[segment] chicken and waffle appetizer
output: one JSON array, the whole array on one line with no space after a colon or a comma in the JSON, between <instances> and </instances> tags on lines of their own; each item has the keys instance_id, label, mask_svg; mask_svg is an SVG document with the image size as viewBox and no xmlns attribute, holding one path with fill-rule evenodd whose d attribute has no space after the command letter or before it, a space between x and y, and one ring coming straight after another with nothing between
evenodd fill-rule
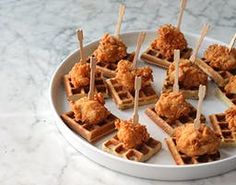
<instances>
[{"instance_id":1,"label":"chicken and waffle appetizer","mask_svg":"<svg viewBox=\"0 0 236 185\"><path fill-rule=\"evenodd\" d=\"M101 93L94 94L95 84L95 71L96 65L92 58L91 63L90 82L90 86L89 90L88 97L83 97L77 100L70 102L71 109L72 111L62 114L61 117L67 125L69 127L76 133L83 137L90 142L94 142L106 135L114 131L115 129L115 124L114 124L117 119L114 115L110 113L104 105L105 103L103 96Z\"/></svg>"},{"instance_id":2,"label":"chicken and waffle appetizer","mask_svg":"<svg viewBox=\"0 0 236 185\"><path fill-rule=\"evenodd\" d=\"M104 150L117 156L125 158L129 160L139 161L141 162L145 161L149 159L161 149L161 143L151 137L150 136L145 126L140 124L139 122L138 115L138 103L139 91L141 87L141 77L136 77L135 80L135 97L134 110L133 119L129 120L117 120L115 123L116 129L118 130L116 135L104 143L103 144L103 150Z\"/></svg>"},{"instance_id":3,"label":"chicken and waffle appetizer","mask_svg":"<svg viewBox=\"0 0 236 185\"><path fill-rule=\"evenodd\" d=\"M213 131L210 127L201 122L200 116L201 114L201 106L203 99L205 95L205 86L199 86L199 99L196 117L196 119L192 122L187 123L176 128L175 129L170 138L166 138L166 142L169 150L177 165L191 164L195 164L208 162L216 160L220 158L220 154L218 150L220 146L220 138L218 134Z\"/></svg>"},{"instance_id":4,"label":"chicken and waffle appetizer","mask_svg":"<svg viewBox=\"0 0 236 185\"><path fill-rule=\"evenodd\" d=\"M118 64L117 68L117 72L115 77L117 80L119 84L120 84L127 90L131 93L135 92L134 91L134 86L135 76L138 76L142 78L142 89L146 87L146 86L150 86L153 81L153 77L152 70L149 66L147 66L140 68L133 68L133 63L130 62L126 60L121 60Z\"/></svg>"},{"instance_id":5,"label":"chicken and waffle appetizer","mask_svg":"<svg viewBox=\"0 0 236 185\"><path fill-rule=\"evenodd\" d=\"M206 85L207 87L208 81L208 76L194 63L193 63L187 59L180 59L179 66L179 72L178 70L179 78L179 86L180 90L187 99L197 99L198 89L199 85ZM164 84L163 91L165 92L172 91L173 86L174 82L175 70L175 65L173 62L169 67L167 71L167 75Z\"/></svg>"},{"instance_id":6,"label":"chicken and waffle appetizer","mask_svg":"<svg viewBox=\"0 0 236 185\"><path fill-rule=\"evenodd\" d=\"M77 30L77 37L79 41L80 47L80 61L73 66L69 73L63 76L63 80L66 93L67 97L68 100L73 101L77 100L82 97L87 96L89 90L90 78L90 67L85 58L83 48L83 31L81 30ZM108 96L108 89L103 76L100 72L96 71L95 78L95 92L101 92L106 99Z\"/></svg>"},{"instance_id":7,"label":"chicken and waffle appetizer","mask_svg":"<svg viewBox=\"0 0 236 185\"><path fill-rule=\"evenodd\" d=\"M228 47L223 45L215 44L209 46L204 53L204 57L200 60L197 63L200 68L217 83L218 86L222 87L226 84L228 80L227 75L231 73L235 73L236 71L236 48L233 48L233 44L236 37L236 33L234 37L231 42L232 43Z\"/></svg>"},{"instance_id":8,"label":"chicken and waffle appetizer","mask_svg":"<svg viewBox=\"0 0 236 185\"><path fill-rule=\"evenodd\" d=\"M212 126L215 132L219 134L221 137L221 144L224 146L236 146L236 107L234 106L232 106L223 113L213 114L209 116Z\"/></svg>"},{"instance_id":9,"label":"chicken and waffle appetizer","mask_svg":"<svg viewBox=\"0 0 236 185\"><path fill-rule=\"evenodd\" d=\"M166 93L162 93L159 99L156 103L154 107L150 107L145 110L145 112L150 119L158 126L169 135L172 135L175 128L177 127L193 121L196 116L196 110L190 103L186 102L182 92L164 92ZM201 117L201 121L205 123L205 118L202 114Z\"/></svg>"},{"instance_id":10,"label":"chicken and waffle appetizer","mask_svg":"<svg viewBox=\"0 0 236 185\"><path fill-rule=\"evenodd\" d=\"M180 50L180 57L185 59L189 58L192 52L192 49L188 47L188 45L183 33L180 30L180 26L182 18L183 12L186 6L186 0L182 0L181 2L179 18L178 17L178 22L176 27L170 24L168 24L161 26L157 32L157 38L153 41L149 47L141 56L142 59L148 63L150 63L167 69L172 62L173 64L174 58L174 50Z\"/></svg>"},{"instance_id":11,"label":"chicken and waffle appetizer","mask_svg":"<svg viewBox=\"0 0 236 185\"><path fill-rule=\"evenodd\" d=\"M177 75L178 73L178 80L180 91L184 93L185 98L190 99L197 99L198 97L198 91L199 85L203 85L207 86L208 84L208 77L196 64L197 60L197 54L204 37L205 36L207 32L209 27L208 25L204 25L201 35L194 49L193 53L190 58L191 59L180 59L179 64ZM164 84L163 91L163 92L167 92L172 91L174 82L174 77L176 73L176 65L174 62L168 67L167 74Z\"/></svg>"},{"instance_id":12,"label":"chicken and waffle appetizer","mask_svg":"<svg viewBox=\"0 0 236 185\"><path fill-rule=\"evenodd\" d=\"M142 81L142 85L140 93L139 101L139 105L144 105L156 102L158 98L157 94L154 89L152 85L153 79L152 70L150 67L146 66L141 68L137 68L137 60L141 46L143 42L145 37L145 33L143 32L139 34L137 45L133 62L129 62L128 60L120 60L117 66L116 75L114 78L108 79L106 81L112 97L116 104L119 109L124 109L131 108L134 104L134 84L135 78L136 76L141 77Z\"/></svg>"},{"instance_id":13,"label":"chicken and waffle appetizer","mask_svg":"<svg viewBox=\"0 0 236 185\"><path fill-rule=\"evenodd\" d=\"M121 25L125 11L125 6L121 4L119 11L119 15L118 19L114 36L107 33L102 37L97 48L93 53L93 58L94 56L97 62L97 69L101 72L102 72L105 77L111 78L115 76L116 72L117 64L120 60L124 59L125 60L132 61L134 57L134 53L129 53L127 52L127 48L126 46L119 36L120 30Z\"/></svg>"}]
</instances>

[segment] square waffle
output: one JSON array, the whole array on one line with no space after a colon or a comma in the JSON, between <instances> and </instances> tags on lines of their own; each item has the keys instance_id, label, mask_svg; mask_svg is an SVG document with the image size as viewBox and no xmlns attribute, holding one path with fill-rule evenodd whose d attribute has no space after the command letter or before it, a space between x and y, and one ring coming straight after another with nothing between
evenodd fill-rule
<instances>
[{"instance_id":1,"label":"square waffle","mask_svg":"<svg viewBox=\"0 0 236 185\"><path fill-rule=\"evenodd\" d=\"M223 87L227 82L230 76L232 76L232 74L230 72L226 71L221 71L214 69L210 66L208 61L206 59L202 58L203 59L197 59L196 61L196 65L198 65L201 70L205 72L208 76L212 78L213 80L218 86Z\"/></svg>"},{"instance_id":2,"label":"square waffle","mask_svg":"<svg viewBox=\"0 0 236 185\"><path fill-rule=\"evenodd\" d=\"M127 90L123 88L123 86L119 84L115 78L111 78L106 80L109 90L110 93L118 108L123 110L129 108L133 107L134 103L134 97L135 95L131 93ZM144 105L154 103L157 101L158 97L158 96L154 89L151 85L149 85L142 89L140 89L139 96L139 105Z\"/></svg>"},{"instance_id":3,"label":"square waffle","mask_svg":"<svg viewBox=\"0 0 236 185\"><path fill-rule=\"evenodd\" d=\"M96 125L89 124L78 121L75 120L74 114L71 110L70 112L64 113L60 116L67 125L70 128L76 133L78 134L90 142L94 142L107 135L115 130L115 122L118 118L112 114L111 114L103 121Z\"/></svg>"},{"instance_id":4,"label":"square waffle","mask_svg":"<svg viewBox=\"0 0 236 185\"><path fill-rule=\"evenodd\" d=\"M82 97L87 96L87 95L89 91L89 85L88 85L84 87L80 87L78 88L74 87L69 76L70 75L65 75L63 78L64 85L67 97L68 100L73 101L74 101L81 98ZM96 72L95 79L95 93L97 93L99 92L103 94L104 98L108 98L109 96L108 89L104 78L101 72Z\"/></svg>"},{"instance_id":5,"label":"square waffle","mask_svg":"<svg viewBox=\"0 0 236 185\"><path fill-rule=\"evenodd\" d=\"M231 129L229 127L228 123L226 122L225 115L224 113L218 113L220 114L215 114L209 115L209 118L213 128L213 130L221 136L222 144L223 145L231 145L236 146L236 131L234 131Z\"/></svg>"},{"instance_id":6,"label":"square waffle","mask_svg":"<svg viewBox=\"0 0 236 185\"><path fill-rule=\"evenodd\" d=\"M220 87L216 88L216 93L217 97L223 101L224 103L230 107L236 105L236 94L234 94L226 93L223 87Z\"/></svg>"},{"instance_id":7,"label":"square waffle","mask_svg":"<svg viewBox=\"0 0 236 185\"><path fill-rule=\"evenodd\" d=\"M96 65L96 69L102 73L103 73L104 77L110 78L115 77L116 73L117 65L119 61L118 61L114 63L101 62L97 62ZM125 56L124 60L128 60L132 62L134 58L134 54L135 54L133 51L132 53L128 53L126 57ZM88 57L87 62L90 63L90 59Z\"/></svg>"},{"instance_id":8,"label":"square waffle","mask_svg":"<svg viewBox=\"0 0 236 185\"><path fill-rule=\"evenodd\" d=\"M158 141L150 137L148 141L140 145L135 148L131 149L126 149L123 145L118 139L117 136L114 136L114 137L103 143L103 150L107 152L115 155L120 157L127 158L125 159L136 161L143 162L149 159L155 154L160 151L161 147L161 143Z\"/></svg>"},{"instance_id":9,"label":"square waffle","mask_svg":"<svg viewBox=\"0 0 236 185\"><path fill-rule=\"evenodd\" d=\"M175 128L184 124L188 123L193 122L196 116L197 111L190 103L191 110L188 115L189 116L183 116L181 117L173 123L169 123L171 122L165 117L159 116L156 112L154 108L154 107L146 109L145 112L150 119L158 126L169 135L172 135L174 131ZM202 114L200 119L202 123L205 123L206 119L205 118Z\"/></svg>"},{"instance_id":10,"label":"square waffle","mask_svg":"<svg viewBox=\"0 0 236 185\"><path fill-rule=\"evenodd\" d=\"M145 62L156 65L163 68L167 69L172 62L173 64L173 57L170 59L165 58L160 52L160 51L154 49L150 47L141 55L141 57ZM180 52L180 58L189 59L190 55L191 57L192 49L190 48L186 48Z\"/></svg>"},{"instance_id":11,"label":"square waffle","mask_svg":"<svg viewBox=\"0 0 236 185\"><path fill-rule=\"evenodd\" d=\"M171 154L174 159L176 164L179 165L197 164L201 163L205 163L218 160L220 157L220 153L218 150L216 153L212 154L208 154L191 157L178 151L176 147L176 143L175 138L171 138L173 137L166 139L165 138L166 143Z\"/></svg>"},{"instance_id":12,"label":"square waffle","mask_svg":"<svg viewBox=\"0 0 236 185\"><path fill-rule=\"evenodd\" d=\"M198 99L198 88L192 89L184 89L184 88L180 86L179 89L179 91L183 93L183 95L185 98L186 99ZM165 80L164 83L162 91L165 92L172 92L173 90L173 84L170 80L169 76L167 75Z\"/></svg>"}]
</instances>

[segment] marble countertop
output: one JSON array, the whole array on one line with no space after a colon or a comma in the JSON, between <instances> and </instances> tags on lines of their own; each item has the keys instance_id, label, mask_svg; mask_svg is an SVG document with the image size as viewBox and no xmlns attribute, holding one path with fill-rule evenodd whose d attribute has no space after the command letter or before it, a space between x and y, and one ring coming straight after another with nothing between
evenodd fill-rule
<instances>
[{"instance_id":1,"label":"marble countertop","mask_svg":"<svg viewBox=\"0 0 236 185\"><path fill-rule=\"evenodd\" d=\"M166 23L176 23L176 16L178 12L177 1L135 0L126 1L110 0L98 1L86 0L82 1L78 0L0 0L0 30L1 35L0 50L1 61L0 74L1 85L0 96L0 185L49 185L72 184L144 184L148 185L155 184L223 184L234 184L236 180L236 170L221 176L201 180L181 182L167 182L146 180L128 176L112 171L94 163L73 149L64 139L57 130L50 108L48 100L48 90L50 78L57 65L72 51L78 46L75 37L75 28L82 27L85 31L85 43L98 38L105 32L113 32L117 16L117 10L120 2L124 2L127 6L125 18L121 31L128 31L144 29L155 29L160 25ZM228 43L236 29L236 0L202 0L196 1L190 0L183 18L182 30L190 32L198 33L203 23L208 23L212 26L209 36Z\"/></svg>"}]
</instances>

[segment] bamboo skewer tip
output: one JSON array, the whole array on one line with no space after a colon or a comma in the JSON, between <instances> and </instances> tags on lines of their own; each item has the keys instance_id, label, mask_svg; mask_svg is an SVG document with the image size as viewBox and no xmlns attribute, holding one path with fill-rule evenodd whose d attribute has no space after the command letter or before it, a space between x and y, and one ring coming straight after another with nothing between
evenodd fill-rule
<instances>
[{"instance_id":1,"label":"bamboo skewer tip","mask_svg":"<svg viewBox=\"0 0 236 185\"><path fill-rule=\"evenodd\" d=\"M120 31L122 22L123 21L123 17L125 13L125 5L123 4L121 4L119 8L119 13L117 23L115 29L115 31L114 36L118 38L119 38Z\"/></svg>"},{"instance_id":2,"label":"bamboo skewer tip","mask_svg":"<svg viewBox=\"0 0 236 185\"><path fill-rule=\"evenodd\" d=\"M210 26L208 25L210 24L204 24L203 28L202 28L200 37L199 38L196 43L193 53L190 58L189 60L194 63L196 59L197 54L204 39L204 38L206 35L208 31Z\"/></svg>"},{"instance_id":3,"label":"bamboo skewer tip","mask_svg":"<svg viewBox=\"0 0 236 185\"><path fill-rule=\"evenodd\" d=\"M137 66L137 62L139 55L141 47L145 39L146 33L147 32L140 32L138 36L136 47L135 51L135 55L133 60L133 64L132 65L134 70Z\"/></svg>"},{"instance_id":4,"label":"bamboo skewer tip","mask_svg":"<svg viewBox=\"0 0 236 185\"><path fill-rule=\"evenodd\" d=\"M175 92L179 92L179 86L178 82L179 74L179 68L180 54L180 50L174 50L174 56L175 70L175 77L174 81L173 90Z\"/></svg>"},{"instance_id":5,"label":"bamboo skewer tip","mask_svg":"<svg viewBox=\"0 0 236 185\"><path fill-rule=\"evenodd\" d=\"M180 9L177 21L177 27L176 25L177 29L181 30L180 29L181 23L182 21L183 13L186 7L187 1L188 0L181 0L180 3Z\"/></svg>"},{"instance_id":6,"label":"bamboo skewer tip","mask_svg":"<svg viewBox=\"0 0 236 185\"><path fill-rule=\"evenodd\" d=\"M136 75L135 80L135 93L134 106L133 119L133 123L136 124L139 122L138 107L139 95L139 91L141 88L141 79L142 81L141 77L137 77Z\"/></svg>"},{"instance_id":7,"label":"bamboo skewer tip","mask_svg":"<svg viewBox=\"0 0 236 185\"><path fill-rule=\"evenodd\" d=\"M90 57L90 88L88 94L89 101L90 99L91 101L94 97L94 89L95 83L94 85L95 81L95 77L96 65L95 61L93 57Z\"/></svg>"},{"instance_id":8,"label":"bamboo skewer tip","mask_svg":"<svg viewBox=\"0 0 236 185\"><path fill-rule=\"evenodd\" d=\"M199 128L201 123L200 120L201 115L202 103L205 96L206 91L206 87L205 85L201 85L199 86L199 90L198 94L199 98L197 108L197 112L196 117L194 121L194 126L197 130Z\"/></svg>"},{"instance_id":9,"label":"bamboo skewer tip","mask_svg":"<svg viewBox=\"0 0 236 185\"><path fill-rule=\"evenodd\" d=\"M81 29L77 29L76 31L77 39L79 42L80 54L81 62L82 64L86 63L85 54L84 56L83 41L83 30Z\"/></svg>"}]
</instances>

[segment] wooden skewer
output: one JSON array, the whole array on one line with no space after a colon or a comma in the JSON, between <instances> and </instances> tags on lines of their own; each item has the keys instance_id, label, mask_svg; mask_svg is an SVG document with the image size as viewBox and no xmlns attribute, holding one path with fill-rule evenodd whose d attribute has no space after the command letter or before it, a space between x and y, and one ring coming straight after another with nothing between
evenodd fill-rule
<instances>
[{"instance_id":1,"label":"wooden skewer","mask_svg":"<svg viewBox=\"0 0 236 185\"><path fill-rule=\"evenodd\" d=\"M136 75L135 80L135 95L134 106L133 119L133 123L135 124L139 122L138 107L139 95L139 91L141 88L141 77L137 77Z\"/></svg>"},{"instance_id":2,"label":"wooden skewer","mask_svg":"<svg viewBox=\"0 0 236 185\"><path fill-rule=\"evenodd\" d=\"M206 86L202 85L199 86L199 90L198 94L199 98L197 108L197 113L196 117L194 121L194 125L197 130L199 128L201 123L200 120L201 115L202 103L205 96L206 90Z\"/></svg>"},{"instance_id":3,"label":"wooden skewer","mask_svg":"<svg viewBox=\"0 0 236 185\"><path fill-rule=\"evenodd\" d=\"M178 82L179 72L179 66L180 54L180 50L174 50L174 56L175 70L175 77L174 81L173 90L175 92L179 92L179 86Z\"/></svg>"},{"instance_id":4,"label":"wooden skewer","mask_svg":"<svg viewBox=\"0 0 236 185\"><path fill-rule=\"evenodd\" d=\"M233 47L234 44L236 39L236 32L233 38L232 37L230 44L228 45L229 53Z\"/></svg>"},{"instance_id":5,"label":"wooden skewer","mask_svg":"<svg viewBox=\"0 0 236 185\"><path fill-rule=\"evenodd\" d=\"M87 62L86 61L83 48L83 30L82 29L78 29L76 32L77 38L79 42L80 50L81 63L83 64Z\"/></svg>"},{"instance_id":6,"label":"wooden skewer","mask_svg":"<svg viewBox=\"0 0 236 185\"><path fill-rule=\"evenodd\" d=\"M93 57L90 57L90 88L88 94L88 96L89 100L93 100L94 96L94 89L95 77L96 63Z\"/></svg>"},{"instance_id":7,"label":"wooden skewer","mask_svg":"<svg viewBox=\"0 0 236 185\"><path fill-rule=\"evenodd\" d=\"M118 19L115 30L114 36L118 38L119 38L120 31L121 27L121 22L122 24L123 17L125 13L125 5L121 4L119 8L119 14Z\"/></svg>"},{"instance_id":8,"label":"wooden skewer","mask_svg":"<svg viewBox=\"0 0 236 185\"><path fill-rule=\"evenodd\" d=\"M209 24L205 24L202 29L200 37L197 42L194 49L193 53L190 58L191 63L192 62L195 62L198 51L201 45L203 40L209 29Z\"/></svg>"},{"instance_id":9,"label":"wooden skewer","mask_svg":"<svg viewBox=\"0 0 236 185\"><path fill-rule=\"evenodd\" d=\"M137 58L138 60L140 50L145 38L146 34L145 32L141 32L141 34L140 32L138 36L137 43L135 53L135 55L133 61L133 69L135 69L137 65Z\"/></svg>"},{"instance_id":10,"label":"wooden skewer","mask_svg":"<svg viewBox=\"0 0 236 185\"><path fill-rule=\"evenodd\" d=\"M180 31L180 28L182 20L184 9L186 8L187 0L181 0L180 5L180 10L177 22L177 27Z\"/></svg>"}]
</instances>

